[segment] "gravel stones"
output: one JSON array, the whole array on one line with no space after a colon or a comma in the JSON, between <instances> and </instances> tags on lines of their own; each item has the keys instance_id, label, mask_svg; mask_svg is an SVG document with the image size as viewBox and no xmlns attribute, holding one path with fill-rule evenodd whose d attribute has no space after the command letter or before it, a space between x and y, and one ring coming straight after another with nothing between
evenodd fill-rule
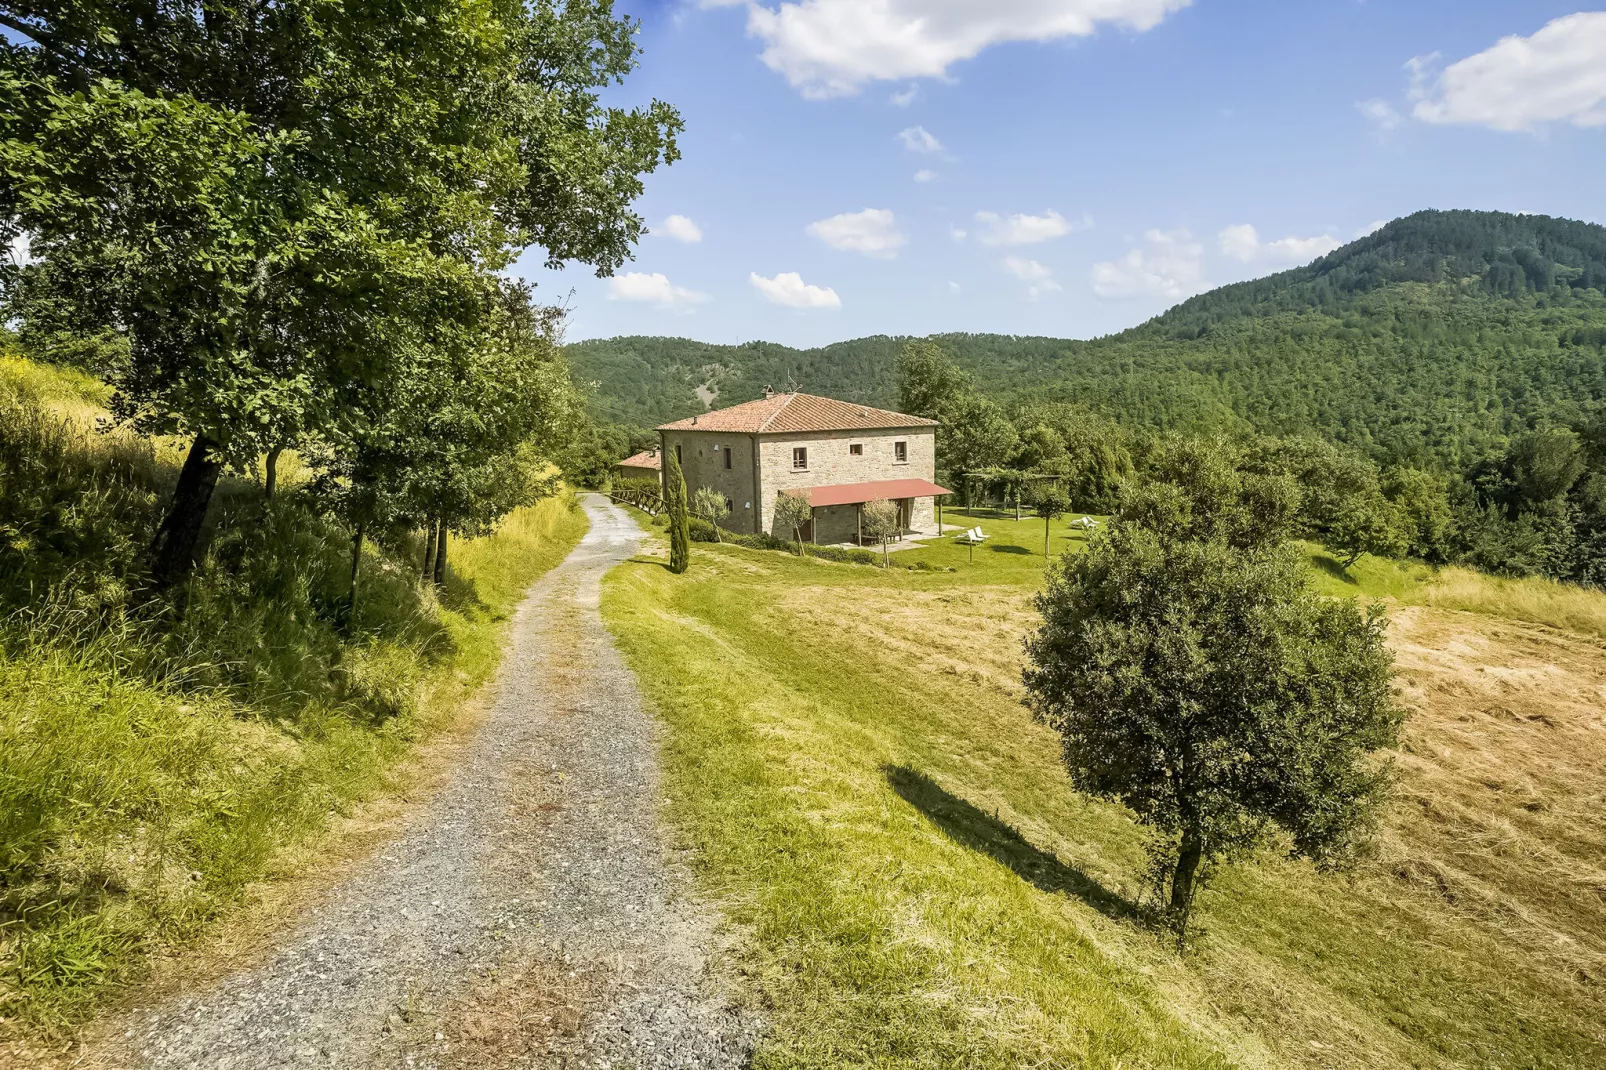
<instances>
[{"instance_id":1,"label":"gravel stones","mask_svg":"<svg viewBox=\"0 0 1606 1070\"><path fill-rule=\"evenodd\" d=\"M753 1024L731 1009L709 960L720 951L716 918L686 897L686 876L673 861L660 826L655 727L599 616L600 583L607 570L635 553L644 534L623 510L597 495L583 501L592 527L573 554L534 586L513 623L493 710L463 752L460 767L390 846L348 878L260 965L232 975L212 989L130 1018L123 1059L150 1068L423 1068L580 1067L721 1068L747 1065L753 1042Z\"/></svg>"}]
</instances>

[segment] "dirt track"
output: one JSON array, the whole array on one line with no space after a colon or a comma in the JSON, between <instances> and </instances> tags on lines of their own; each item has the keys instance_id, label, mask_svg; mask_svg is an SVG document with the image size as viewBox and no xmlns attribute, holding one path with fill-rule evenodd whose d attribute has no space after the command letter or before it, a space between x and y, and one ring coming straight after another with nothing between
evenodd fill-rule
<instances>
[{"instance_id":1,"label":"dirt track","mask_svg":"<svg viewBox=\"0 0 1606 1070\"><path fill-rule=\"evenodd\" d=\"M745 1065L751 1048L750 1029L725 1003L708 962L717 945L716 919L684 897L684 879L662 843L654 733L634 683L602 625L597 607L605 571L634 554L643 535L626 513L596 495L587 497L591 531L566 561L535 585L515 620L493 708L444 787L375 858L360 866L260 963L115 1023L112 1046L92 1045L85 1062L114 1066L256 1070L286 1068L609 1066L721 1067Z\"/></svg>"}]
</instances>

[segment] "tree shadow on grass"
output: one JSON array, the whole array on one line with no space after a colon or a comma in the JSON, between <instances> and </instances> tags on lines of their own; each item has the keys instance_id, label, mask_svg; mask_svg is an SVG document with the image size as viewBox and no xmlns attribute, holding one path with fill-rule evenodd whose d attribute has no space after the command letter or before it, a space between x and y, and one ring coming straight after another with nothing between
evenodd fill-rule
<instances>
[{"instance_id":1,"label":"tree shadow on grass","mask_svg":"<svg viewBox=\"0 0 1606 1070\"><path fill-rule=\"evenodd\" d=\"M883 766L883 772L894 792L921 812L949 838L964 847L988 855L1043 892L1073 895L1107 916L1119 920L1144 921L1141 909L1081 870L1062 862L1057 856L1034 846L1012 827L942 788L926 775L906 766Z\"/></svg>"},{"instance_id":2,"label":"tree shadow on grass","mask_svg":"<svg viewBox=\"0 0 1606 1070\"><path fill-rule=\"evenodd\" d=\"M645 566L655 566L666 571L671 571L669 563L666 559L647 556L634 556L624 561L625 564Z\"/></svg>"},{"instance_id":3,"label":"tree shadow on grass","mask_svg":"<svg viewBox=\"0 0 1606 1070\"><path fill-rule=\"evenodd\" d=\"M1358 581L1346 571L1340 563L1334 559L1323 554L1312 554L1310 560L1314 567L1339 582L1349 586L1359 586Z\"/></svg>"},{"instance_id":4,"label":"tree shadow on grass","mask_svg":"<svg viewBox=\"0 0 1606 1070\"><path fill-rule=\"evenodd\" d=\"M1025 547L1010 545L994 545L990 548L993 553L1003 553L1019 555L1033 555L1033 551Z\"/></svg>"}]
</instances>

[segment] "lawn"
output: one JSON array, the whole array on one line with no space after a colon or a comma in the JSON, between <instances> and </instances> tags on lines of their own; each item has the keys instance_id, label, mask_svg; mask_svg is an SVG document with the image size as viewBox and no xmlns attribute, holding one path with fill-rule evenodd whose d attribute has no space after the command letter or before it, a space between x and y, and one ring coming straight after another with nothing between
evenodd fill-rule
<instances>
[{"instance_id":1,"label":"lawn","mask_svg":"<svg viewBox=\"0 0 1606 1070\"><path fill-rule=\"evenodd\" d=\"M1202 900L1203 934L1184 957L1143 926L1142 832L1122 809L1076 796L1058 765L1057 741L1020 706L1020 640L1033 622L1028 598L1040 581L1042 520L982 520L993 537L971 567L950 542L893 557L955 566L956 572L884 571L730 547L696 546L692 571L677 578L648 556L618 568L608 580L603 610L663 721L669 821L740 937L740 987L769 1027L757 1066L1022 1067L1597 1067L1606 1064L1606 891L1605 762L1593 696L1606 684L1606 655L1595 645L1512 622L1424 606L1399 608L1394 634L1411 707L1400 798L1378 840L1378 856L1350 874L1328 875L1272 855L1220 874ZM1381 562L1377 574L1356 568L1357 593L1432 586Z\"/></svg>"}]
</instances>

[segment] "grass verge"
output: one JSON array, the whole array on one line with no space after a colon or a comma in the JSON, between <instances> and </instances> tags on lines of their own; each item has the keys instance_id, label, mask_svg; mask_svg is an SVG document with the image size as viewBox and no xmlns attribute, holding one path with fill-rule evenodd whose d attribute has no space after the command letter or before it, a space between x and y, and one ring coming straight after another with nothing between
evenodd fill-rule
<instances>
[{"instance_id":1,"label":"grass verge","mask_svg":"<svg viewBox=\"0 0 1606 1070\"><path fill-rule=\"evenodd\" d=\"M417 742L449 722L496 670L508 618L530 582L565 557L586 529L585 517L568 494L516 511L486 539L451 541L449 583L440 592L418 580L417 546L402 532L366 550L359 610L340 628L350 536L296 491L268 503L248 480L220 486L206 557L184 595L182 615L141 602L130 589L130 573L173 472L155 443L92 431L94 381L8 359L0 369L0 757L0 1035L65 1033L116 983L137 975L150 952L185 944L296 848L314 842L331 818L390 788L399 762Z\"/></svg>"}]
</instances>

